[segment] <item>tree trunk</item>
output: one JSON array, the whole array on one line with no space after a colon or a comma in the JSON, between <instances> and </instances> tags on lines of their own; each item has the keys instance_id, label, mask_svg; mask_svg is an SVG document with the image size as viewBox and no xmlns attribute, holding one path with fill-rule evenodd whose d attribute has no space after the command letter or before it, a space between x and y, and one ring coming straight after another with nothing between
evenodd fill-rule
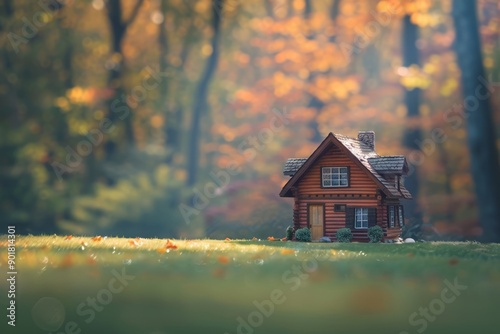
<instances>
[{"instance_id":1,"label":"tree trunk","mask_svg":"<svg viewBox=\"0 0 500 334\"><path fill-rule=\"evenodd\" d=\"M467 121L468 143L470 155L470 162L472 178L474 182L480 222L483 232L482 239L486 242L500 242L500 180L498 155L494 125L490 100L491 91L485 77L478 26L476 6L476 0L453 0L453 17L456 33L455 47L459 66L461 70L462 88L464 97L465 115Z\"/></svg>"},{"instance_id":2,"label":"tree trunk","mask_svg":"<svg viewBox=\"0 0 500 334\"><path fill-rule=\"evenodd\" d=\"M412 172L405 180L405 186L413 196L413 200L405 201L405 212L412 225L413 237L417 238L421 238L422 215L419 203L419 182L418 167L413 165ZM420 54L417 47L417 43L419 36L419 30L418 26L411 22L411 17L407 14L403 19L402 46L403 66L408 67L415 65L420 66ZM419 111L421 100L421 91L418 87L411 90L405 89L404 99L407 112L407 119L409 124L415 124L420 116ZM404 147L411 151L417 151L422 138L422 133L420 125L409 125L404 131L402 143Z\"/></svg>"},{"instance_id":3,"label":"tree trunk","mask_svg":"<svg viewBox=\"0 0 500 334\"><path fill-rule=\"evenodd\" d=\"M212 49L212 54L208 57L205 69L196 88L194 98L193 112L191 121L190 134L190 139L188 148L187 185L192 186L196 181L199 164L200 130L200 123L203 112L207 110L207 98L209 86L217 66L219 51L220 29L221 18L223 6L223 0L213 0L212 11L212 26L213 34L211 43Z\"/></svg>"},{"instance_id":4,"label":"tree trunk","mask_svg":"<svg viewBox=\"0 0 500 334\"><path fill-rule=\"evenodd\" d=\"M110 0L106 2L108 22L110 27L111 35L111 46L113 66L108 70L108 87L114 91L114 93L107 102L108 108L108 117L114 124L117 120L117 116L113 111L113 104L116 99L120 99L121 103L127 103L121 99L125 92L122 81L122 77L124 70L124 62L122 48L122 43L128 28L136 18L140 8L144 0L137 0L133 8L128 20L122 20L123 12L121 0ZM135 140L132 123L133 117L132 112L122 119L125 129L125 142L129 145L135 145ZM109 160L116 150L116 143L112 141L108 141L105 145L106 156Z\"/></svg>"},{"instance_id":5,"label":"tree trunk","mask_svg":"<svg viewBox=\"0 0 500 334\"><path fill-rule=\"evenodd\" d=\"M173 112L172 107L168 105L168 80L165 79L160 82L159 88L160 92L158 100L159 109L165 116L165 124L164 129L165 141L165 145L167 149L167 156L165 162L167 163L171 163L176 149L178 124L176 124ZM158 36L159 58L159 72L164 74L167 70L169 65L168 60L168 35L166 29L166 20L165 18L162 23L158 25ZM167 0L161 0L160 7L161 12L166 19L167 10Z\"/></svg>"}]
</instances>

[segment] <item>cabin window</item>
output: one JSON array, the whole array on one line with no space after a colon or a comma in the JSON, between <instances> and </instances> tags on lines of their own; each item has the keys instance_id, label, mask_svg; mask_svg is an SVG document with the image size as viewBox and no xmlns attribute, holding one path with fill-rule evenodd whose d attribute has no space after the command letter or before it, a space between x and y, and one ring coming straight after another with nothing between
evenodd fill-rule
<instances>
[{"instance_id":1,"label":"cabin window","mask_svg":"<svg viewBox=\"0 0 500 334\"><path fill-rule=\"evenodd\" d=\"M377 225L377 208L372 208L354 207L346 206L346 227L353 229L366 229L373 226Z\"/></svg>"},{"instance_id":2,"label":"cabin window","mask_svg":"<svg viewBox=\"0 0 500 334\"><path fill-rule=\"evenodd\" d=\"M404 224L404 216L403 207L401 204L399 207L398 205L398 210L399 226L401 226L401 228Z\"/></svg>"},{"instance_id":3,"label":"cabin window","mask_svg":"<svg viewBox=\"0 0 500 334\"><path fill-rule=\"evenodd\" d=\"M348 187L348 167L322 167L322 187Z\"/></svg>"},{"instance_id":4,"label":"cabin window","mask_svg":"<svg viewBox=\"0 0 500 334\"><path fill-rule=\"evenodd\" d=\"M399 176L396 175L395 178L395 185L396 189L398 189L399 191L400 187Z\"/></svg>"},{"instance_id":5,"label":"cabin window","mask_svg":"<svg viewBox=\"0 0 500 334\"><path fill-rule=\"evenodd\" d=\"M346 210L346 205L344 204L335 204L334 207L334 212L345 212Z\"/></svg>"},{"instance_id":6,"label":"cabin window","mask_svg":"<svg viewBox=\"0 0 500 334\"><path fill-rule=\"evenodd\" d=\"M390 228L394 228L395 226L395 207L393 206L388 206L388 216L389 226Z\"/></svg>"},{"instance_id":7,"label":"cabin window","mask_svg":"<svg viewBox=\"0 0 500 334\"><path fill-rule=\"evenodd\" d=\"M356 208L355 211L355 228L358 229L363 229L368 228L368 208Z\"/></svg>"}]
</instances>

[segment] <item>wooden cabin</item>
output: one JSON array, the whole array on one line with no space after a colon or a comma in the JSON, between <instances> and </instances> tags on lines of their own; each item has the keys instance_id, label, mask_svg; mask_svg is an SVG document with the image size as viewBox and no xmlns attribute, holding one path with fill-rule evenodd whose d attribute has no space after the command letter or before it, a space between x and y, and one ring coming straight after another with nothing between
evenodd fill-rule
<instances>
[{"instance_id":1,"label":"wooden cabin","mask_svg":"<svg viewBox=\"0 0 500 334\"><path fill-rule=\"evenodd\" d=\"M279 196L294 198L293 221L295 229L306 227L310 227L313 240L318 240L324 236L336 241L336 230L346 227L351 229L354 241L368 242L367 229L378 224L383 229L385 238L390 239L397 238L404 223L404 209L400 202L401 199L412 199L411 195L403 184L403 178L409 171L405 156L380 156L375 151L375 133L371 131L361 131L356 139L337 134L330 133L308 158L291 158L286 161L283 173L290 178L281 191Z\"/></svg>"}]
</instances>

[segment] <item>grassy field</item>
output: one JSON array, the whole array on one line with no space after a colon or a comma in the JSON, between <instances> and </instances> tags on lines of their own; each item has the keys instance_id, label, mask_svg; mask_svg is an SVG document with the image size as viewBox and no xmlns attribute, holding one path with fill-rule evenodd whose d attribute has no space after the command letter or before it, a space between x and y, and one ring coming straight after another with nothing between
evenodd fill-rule
<instances>
[{"instance_id":1,"label":"grassy field","mask_svg":"<svg viewBox=\"0 0 500 334\"><path fill-rule=\"evenodd\" d=\"M40 237L18 237L16 241L16 262L17 272L16 293L17 319L15 328L7 326L4 314L1 333L116 333L151 334L203 333L425 333L497 333L500 326L500 245L469 243L367 244L327 244L272 241L212 240L168 241L159 239L135 239L44 236ZM7 249L6 236L0 236L0 268L7 273ZM6 293L1 294L2 308L6 314ZM7 281L1 280L2 292L7 290Z\"/></svg>"}]
</instances>

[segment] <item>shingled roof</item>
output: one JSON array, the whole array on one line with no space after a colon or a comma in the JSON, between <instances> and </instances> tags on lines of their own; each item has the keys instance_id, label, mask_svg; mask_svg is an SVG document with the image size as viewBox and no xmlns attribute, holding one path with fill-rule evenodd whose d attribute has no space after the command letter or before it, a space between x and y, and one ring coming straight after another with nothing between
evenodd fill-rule
<instances>
[{"instance_id":1,"label":"shingled roof","mask_svg":"<svg viewBox=\"0 0 500 334\"><path fill-rule=\"evenodd\" d=\"M412 199L411 195L405 187L401 184L399 190L381 175L390 172L396 174L407 170L405 157L401 156L388 156L386 157L380 156L370 147L362 141L342 135L330 133L309 158L296 158L288 159L283 170L284 175L289 175L291 178L284 187L280 195L284 196L288 192L290 188L322 153L322 151L328 147L330 143L338 142L352 154L356 159L371 175L376 182L381 186L383 191L388 195L394 197L402 197L408 199Z\"/></svg>"},{"instance_id":2,"label":"shingled roof","mask_svg":"<svg viewBox=\"0 0 500 334\"><path fill-rule=\"evenodd\" d=\"M402 174L405 170L406 160L404 156L380 156L382 157L370 158L369 157L368 161L375 170L380 173L391 173Z\"/></svg>"},{"instance_id":3,"label":"shingled roof","mask_svg":"<svg viewBox=\"0 0 500 334\"><path fill-rule=\"evenodd\" d=\"M308 158L289 158L286 162L283 170L283 174L287 176L293 176L300 167L304 164L307 159Z\"/></svg>"}]
</instances>

